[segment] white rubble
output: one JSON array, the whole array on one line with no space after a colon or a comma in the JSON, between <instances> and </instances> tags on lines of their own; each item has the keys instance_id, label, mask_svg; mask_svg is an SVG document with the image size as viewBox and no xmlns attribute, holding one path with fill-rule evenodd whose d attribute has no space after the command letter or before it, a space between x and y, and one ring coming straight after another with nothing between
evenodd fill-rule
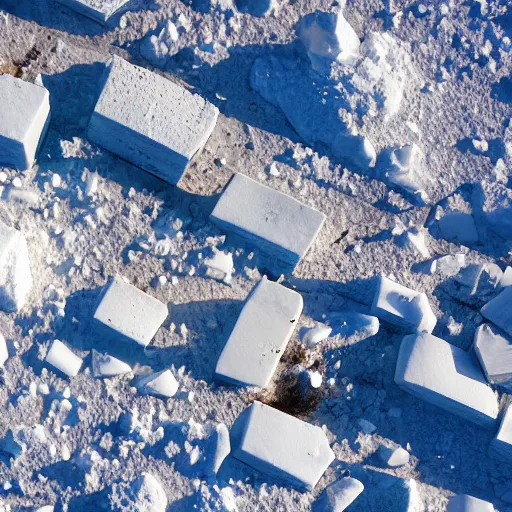
<instances>
[{"instance_id":1,"label":"white rubble","mask_svg":"<svg viewBox=\"0 0 512 512\"><path fill-rule=\"evenodd\" d=\"M57 0L62 4L74 9L78 12L100 22L105 22L121 8L131 0Z\"/></svg>"},{"instance_id":2,"label":"white rubble","mask_svg":"<svg viewBox=\"0 0 512 512\"><path fill-rule=\"evenodd\" d=\"M206 274L209 277L223 281L227 284L231 283L232 276L234 269L233 258L232 253L226 253L220 250L214 249L214 255L210 258L206 258L204 261L205 266L207 267Z\"/></svg>"},{"instance_id":3,"label":"white rubble","mask_svg":"<svg viewBox=\"0 0 512 512\"><path fill-rule=\"evenodd\" d=\"M512 407L508 405L501 421L499 429L490 446L490 453L499 459L510 463L512 460Z\"/></svg>"},{"instance_id":4,"label":"white rubble","mask_svg":"<svg viewBox=\"0 0 512 512\"><path fill-rule=\"evenodd\" d=\"M268 279L264 276L249 295L216 365L215 374L217 379L231 383L252 386L265 387L269 382L298 322L303 306L303 301L300 294Z\"/></svg>"},{"instance_id":5,"label":"white rubble","mask_svg":"<svg viewBox=\"0 0 512 512\"><path fill-rule=\"evenodd\" d=\"M453 496L449 499L447 508L447 512L494 512L494 508L492 504L486 501L467 495L462 494Z\"/></svg>"},{"instance_id":6,"label":"white rubble","mask_svg":"<svg viewBox=\"0 0 512 512\"><path fill-rule=\"evenodd\" d=\"M7 360L9 355L8 352L7 344L4 336L0 332L0 367L4 366L4 365Z\"/></svg>"},{"instance_id":7,"label":"white rubble","mask_svg":"<svg viewBox=\"0 0 512 512\"><path fill-rule=\"evenodd\" d=\"M401 447L390 448L383 445L379 448L378 454L380 458L387 466L392 467L399 467L404 465L408 463L410 456L408 451Z\"/></svg>"},{"instance_id":8,"label":"white rubble","mask_svg":"<svg viewBox=\"0 0 512 512\"><path fill-rule=\"evenodd\" d=\"M49 92L43 87L3 73L0 77L0 96L2 100L0 104L0 166L7 166L22 170L30 169L34 162L37 150L43 138L47 128L50 113Z\"/></svg>"},{"instance_id":9,"label":"white rubble","mask_svg":"<svg viewBox=\"0 0 512 512\"><path fill-rule=\"evenodd\" d=\"M103 89L91 117L88 132L90 140L139 167L154 174L172 184L177 184L192 158L201 151L215 127L219 110L201 97L162 77L143 68L134 66L115 55L107 65Z\"/></svg>"},{"instance_id":10,"label":"white rubble","mask_svg":"<svg viewBox=\"0 0 512 512\"><path fill-rule=\"evenodd\" d=\"M357 479L350 477L343 477L326 487L323 493L319 499L323 512L343 512L349 507L364 490L364 485Z\"/></svg>"},{"instance_id":11,"label":"white rubble","mask_svg":"<svg viewBox=\"0 0 512 512\"><path fill-rule=\"evenodd\" d=\"M275 265L282 263L284 268L292 270L305 255L316 238L322 227L325 220L325 215L301 203L289 196L265 186L237 172L228 184L211 215L212 221L220 227L243 237L269 255L279 260Z\"/></svg>"},{"instance_id":12,"label":"white rubble","mask_svg":"<svg viewBox=\"0 0 512 512\"><path fill-rule=\"evenodd\" d=\"M423 332L416 334L405 336L401 342L395 374L395 382L406 391L417 397L484 427L492 428L495 424L498 413L498 403L495 394L487 384L483 373L473 355L430 334Z\"/></svg>"},{"instance_id":13,"label":"white rubble","mask_svg":"<svg viewBox=\"0 0 512 512\"><path fill-rule=\"evenodd\" d=\"M81 358L75 354L65 345L59 340L55 339L52 344L50 349L47 354L45 361L50 364L70 377L73 377L77 375L81 367L83 362Z\"/></svg>"},{"instance_id":14,"label":"white rubble","mask_svg":"<svg viewBox=\"0 0 512 512\"><path fill-rule=\"evenodd\" d=\"M371 313L381 319L389 323L405 329L411 332L418 331L425 331L431 333L437 323L437 319L432 310L427 297L425 293L419 293L397 283L382 275L378 277L377 290L371 308Z\"/></svg>"},{"instance_id":15,"label":"white rubble","mask_svg":"<svg viewBox=\"0 0 512 512\"><path fill-rule=\"evenodd\" d=\"M511 307L512 301L512 287L506 287L494 298L483 307L480 311L483 316L490 321L503 330L509 335L512 336L512 311Z\"/></svg>"},{"instance_id":16,"label":"white rubble","mask_svg":"<svg viewBox=\"0 0 512 512\"><path fill-rule=\"evenodd\" d=\"M140 378L137 383L137 388L143 393L159 397L170 398L176 394L179 388L179 384L171 371L167 369L156 373L149 374Z\"/></svg>"},{"instance_id":17,"label":"white rubble","mask_svg":"<svg viewBox=\"0 0 512 512\"><path fill-rule=\"evenodd\" d=\"M458 253L453 255L445 255L434 259L432 263L432 271L440 274L446 277L456 275L465 264L465 255L461 253Z\"/></svg>"},{"instance_id":18,"label":"white rubble","mask_svg":"<svg viewBox=\"0 0 512 512\"><path fill-rule=\"evenodd\" d=\"M20 311L25 304L32 285L32 278L30 266L28 247L24 235L19 231L6 225L0 221L0 309L7 312Z\"/></svg>"},{"instance_id":19,"label":"white rubble","mask_svg":"<svg viewBox=\"0 0 512 512\"><path fill-rule=\"evenodd\" d=\"M134 341L144 347L148 345L168 315L167 306L158 300L124 281L121 276L115 275L105 287L94 315L96 324L105 334L114 339Z\"/></svg>"},{"instance_id":20,"label":"white rubble","mask_svg":"<svg viewBox=\"0 0 512 512\"><path fill-rule=\"evenodd\" d=\"M508 266L505 270L499 284L502 287L512 286L512 267Z\"/></svg>"},{"instance_id":21,"label":"white rubble","mask_svg":"<svg viewBox=\"0 0 512 512\"><path fill-rule=\"evenodd\" d=\"M126 363L110 355L101 353L93 349L92 352L92 369L94 377L109 377L126 374L132 371L131 367Z\"/></svg>"},{"instance_id":22,"label":"white rubble","mask_svg":"<svg viewBox=\"0 0 512 512\"><path fill-rule=\"evenodd\" d=\"M314 426L259 402L255 402L241 414L233 426L231 433L233 452L233 456L258 470L279 478L285 479L302 488L313 489L324 472L334 459L334 454L330 447L326 436L320 427Z\"/></svg>"}]
</instances>

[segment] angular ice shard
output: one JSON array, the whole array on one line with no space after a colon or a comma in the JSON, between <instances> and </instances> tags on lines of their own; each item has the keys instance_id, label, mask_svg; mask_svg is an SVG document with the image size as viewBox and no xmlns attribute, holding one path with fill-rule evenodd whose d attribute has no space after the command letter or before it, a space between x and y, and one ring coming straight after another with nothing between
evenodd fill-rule
<instances>
[{"instance_id":1,"label":"angular ice shard","mask_svg":"<svg viewBox=\"0 0 512 512\"><path fill-rule=\"evenodd\" d=\"M109 18L131 0L57 0L62 4L67 6L99 22L106 22Z\"/></svg>"},{"instance_id":2,"label":"angular ice shard","mask_svg":"<svg viewBox=\"0 0 512 512\"><path fill-rule=\"evenodd\" d=\"M100 353L95 350L92 350L92 368L94 377L110 377L118 375L122 375L131 372L132 370L130 366L122 361L110 355Z\"/></svg>"},{"instance_id":3,"label":"angular ice shard","mask_svg":"<svg viewBox=\"0 0 512 512\"><path fill-rule=\"evenodd\" d=\"M140 379L137 384L137 388L142 392L146 394L157 396L157 397L170 398L174 396L178 390L179 384L170 370L164 370L157 373L153 373L145 376Z\"/></svg>"},{"instance_id":4,"label":"angular ice shard","mask_svg":"<svg viewBox=\"0 0 512 512\"><path fill-rule=\"evenodd\" d=\"M81 358L75 354L65 345L59 340L55 339L52 344L50 349L46 357L46 362L50 364L68 376L73 377L77 375L83 362Z\"/></svg>"},{"instance_id":5,"label":"angular ice shard","mask_svg":"<svg viewBox=\"0 0 512 512\"><path fill-rule=\"evenodd\" d=\"M114 56L108 64L105 73L103 89L96 105L89 124L88 135L92 141L137 166L156 175L171 184L177 184L190 161L205 145L215 126L219 110L201 97L151 71L135 66L120 58Z\"/></svg>"},{"instance_id":6,"label":"angular ice shard","mask_svg":"<svg viewBox=\"0 0 512 512\"><path fill-rule=\"evenodd\" d=\"M349 477L344 477L327 486L324 492L319 499L319 503L324 506L320 510L327 512L343 512L348 508L364 490L364 485L357 479Z\"/></svg>"},{"instance_id":7,"label":"angular ice shard","mask_svg":"<svg viewBox=\"0 0 512 512\"><path fill-rule=\"evenodd\" d=\"M482 315L503 330L509 335L512 336L512 287L509 286L505 288L494 298L483 307L480 311Z\"/></svg>"},{"instance_id":8,"label":"angular ice shard","mask_svg":"<svg viewBox=\"0 0 512 512\"><path fill-rule=\"evenodd\" d=\"M492 441L490 447L490 454L500 459L508 462L512 462L512 406L509 405L503 416L499 429L495 437Z\"/></svg>"},{"instance_id":9,"label":"angular ice shard","mask_svg":"<svg viewBox=\"0 0 512 512\"><path fill-rule=\"evenodd\" d=\"M455 495L457 496L452 496L449 500L447 508L447 512L494 512L494 508L492 504L486 501L467 495Z\"/></svg>"},{"instance_id":10,"label":"angular ice shard","mask_svg":"<svg viewBox=\"0 0 512 512\"><path fill-rule=\"evenodd\" d=\"M320 427L314 426L282 412L256 401L238 417L231 431L233 456L258 470L289 481L303 488L312 489L334 459L334 454L330 447L326 436Z\"/></svg>"}]
</instances>

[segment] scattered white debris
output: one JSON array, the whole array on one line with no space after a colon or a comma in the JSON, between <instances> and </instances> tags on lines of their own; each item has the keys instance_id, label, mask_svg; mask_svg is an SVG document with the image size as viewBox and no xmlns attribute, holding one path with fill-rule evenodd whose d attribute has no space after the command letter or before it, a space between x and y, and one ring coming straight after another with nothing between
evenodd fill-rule
<instances>
[{"instance_id":1,"label":"scattered white debris","mask_svg":"<svg viewBox=\"0 0 512 512\"><path fill-rule=\"evenodd\" d=\"M364 485L357 479L349 477L344 477L327 486L324 492L319 499L319 503L323 506L322 511L327 512L343 512L349 507L364 490Z\"/></svg>"},{"instance_id":2,"label":"scattered white debris","mask_svg":"<svg viewBox=\"0 0 512 512\"><path fill-rule=\"evenodd\" d=\"M321 476L334 459L334 454L331 449L325 434L320 427L311 425L300 420L259 402L255 401L252 405L241 414L233 426L231 434L233 445L233 456L259 470L288 480L295 484L308 489L313 489Z\"/></svg>"},{"instance_id":3,"label":"scattered white debris","mask_svg":"<svg viewBox=\"0 0 512 512\"><path fill-rule=\"evenodd\" d=\"M173 397L177 392L179 388L179 384L170 370L164 370L158 373L154 373L141 377L137 383L137 388L142 392L146 394L153 395L158 397L169 398Z\"/></svg>"},{"instance_id":4,"label":"scattered white debris","mask_svg":"<svg viewBox=\"0 0 512 512\"><path fill-rule=\"evenodd\" d=\"M58 2L71 8L82 14L100 22L104 23L124 5L130 1L128 0L57 0Z\"/></svg>"},{"instance_id":5,"label":"scattered white debris","mask_svg":"<svg viewBox=\"0 0 512 512\"><path fill-rule=\"evenodd\" d=\"M480 311L482 315L504 331L509 335L512 336L512 315L510 312L512 301L512 287L506 287L493 299L484 306Z\"/></svg>"},{"instance_id":6,"label":"scattered white debris","mask_svg":"<svg viewBox=\"0 0 512 512\"><path fill-rule=\"evenodd\" d=\"M321 373L317 371L308 371L308 373L310 384L313 389L317 389L321 387L323 381L323 377Z\"/></svg>"},{"instance_id":7,"label":"scattered white debris","mask_svg":"<svg viewBox=\"0 0 512 512\"><path fill-rule=\"evenodd\" d=\"M77 375L83 363L82 359L75 354L65 345L59 340L55 339L52 344L50 349L46 357L46 362L50 364L70 377L73 377Z\"/></svg>"},{"instance_id":8,"label":"scattered white debris","mask_svg":"<svg viewBox=\"0 0 512 512\"><path fill-rule=\"evenodd\" d=\"M130 366L122 361L110 355L100 353L93 349L92 352L92 368L94 377L109 377L126 374L132 371Z\"/></svg>"},{"instance_id":9,"label":"scattered white debris","mask_svg":"<svg viewBox=\"0 0 512 512\"><path fill-rule=\"evenodd\" d=\"M490 453L494 456L500 459L508 462L512 461L512 406L508 405L501 421L499 429L490 446Z\"/></svg>"},{"instance_id":10,"label":"scattered white debris","mask_svg":"<svg viewBox=\"0 0 512 512\"><path fill-rule=\"evenodd\" d=\"M248 297L244 306L217 363L215 373L217 379L236 384L265 387L270 380L297 324L303 307L303 301L300 294L264 277L255 287Z\"/></svg>"},{"instance_id":11,"label":"scattered white debris","mask_svg":"<svg viewBox=\"0 0 512 512\"><path fill-rule=\"evenodd\" d=\"M214 254L212 258L207 258L203 261L207 268L206 274L209 277L223 281L227 284L231 283L233 271L234 271L233 256L230 252L226 253L215 248L213 250Z\"/></svg>"},{"instance_id":12,"label":"scattered white debris","mask_svg":"<svg viewBox=\"0 0 512 512\"><path fill-rule=\"evenodd\" d=\"M410 456L408 451L401 447L397 447L391 448L381 445L378 452L380 458L387 466L392 467L399 467L408 464Z\"/></svg>"},{"instance_id":13,"label":"scattered white debris","mask_svg":"<svg viewBox=\"0 0 512 512\"><path fill-rule=\"evenodd\" d=\"M449 499L447 507L447 512L494 512L495 510L492 504L486 501L467 495L462 494L453 496Z\"/></svg>"},{"instance_id":14,"label":"scattered white debris","mask_svg":"<svg viewBox=\"0 0 512 512\"><path fill-rule=\"evenodd\" d=\"M406 391L422 399L484 427L493 428L498 414L498 404L495 394L487 384L484 375L473 356L461 349L425 332L405 336L401 344L395 374L395 382Z\"/></svg>"},{"instance_id":15,"label":"scattered white debris","mask_svg":"<svg viewBox=\"0 0 512 512\"><path fill-rule=\"evenodd\" d=\"M326 325L320 323L312 327L308 327L303 329L301 336L302 341L308 348L312 348L320 342L331 336L332 328Z\"/></svg>"},{"instance_id":16,"label":"scattered white debris","mask_svg":"<svg viewBox=\"0 0 512 512\"><path fill-rule=\"evenodd\" d=\"M426 258L430 258L430 252L427 247L425 241L425 235L424 231L418 228L412 228L404 233L405 243L409 246L415 249L422 257Z\"/></svg>"}]
</instances>

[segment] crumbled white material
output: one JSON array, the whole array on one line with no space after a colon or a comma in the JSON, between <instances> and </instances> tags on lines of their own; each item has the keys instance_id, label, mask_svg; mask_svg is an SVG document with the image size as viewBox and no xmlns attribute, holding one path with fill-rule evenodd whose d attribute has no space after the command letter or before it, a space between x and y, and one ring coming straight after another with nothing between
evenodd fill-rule
<instances>
[{"instance_id":1,"label":"crumbled white material","mask_svg":"<svg viewBox=\"0 0 512 512\"><path fill-rule=\"evenodd\" d=\"M296 418L256 401L240 415L232 429L233 456L253 467L274 476L286 479L303 488L313 489L326 469L334 459L334 454L322 429L304 422Z\"/></svg>"},{"instance_id":2,"label":"crumbled white material","mask_svg":"<svg viewBox=\"0 0 512 512\"><path fill-rule=\"evenodd\" d=\"M323 377L321 373L317 371L308 371L310 384L313 389L317 389L321 387L323 381Z\"/></svg>"},{"instance_id":3,"label":"crumbled white material","mask_svg":"<svg viewBox=\"0 0 512 512\"><path fill-rule=\"evenodd\" d=\"M179 388L179 384L178 382L170 370L164 370L160 372L147 375L141 378L137 383L137 388L143 393L156 396L158 397L169 398L173 397L177 392Z\"/></svg>"},{"instance_id":4,"label":"crumbled white material","mask_svg":"<svg viewBox=\"0 0 512 512\"><path fill-rule=\"evenodd\" d=\"M494 298L483 307L480 311L482 315L503 330L509 335L512 336L512 316L511 312L512 296L512 287L506 287Z\"/></svg>"},{"instance_id":5,"label":"crumbled white material","mask_svg":"<svg viewBox=\"0 0 512 512\"><path fill-rule=\"evenodd\" d=\"M214 254L211 258L207 258L203 261L207 268L206 274L210 277L223 281L227 284L231 283L232 275L234 271L233 256L230 252L226 253L214 248Z\"/></svg>"},{"instance_id":6,"label":"crumbled white material","mask_svg":"<svg viewBox=\"0 0 512 512\"><path fill-rule=\"evenodd\" d=\"M322 341L329 337L333 329L329 326L320 323L312 327L305 328L303 332L301 337L302 341L308 348L312 348Z\"/></svg>"},{"instance_id":7,"label":"crumbled white material","mask_svg":"<svg viewBox=\"0 0 512 512\"><path fill-rule=\"evenodd\" d=\"M263 277L248 297L234 328L218 360L215 371L216 378L225 381L236 384L264 387L269 383L298 322L303 306L302 297L296 292Z\"/></svg>"},{"instance_id":8,"label":"crumbled white material","mask_svg":"<svg viewBox=\"0 0 512 512\"><path fill-rule=\"evenodd\" d=\"M357 479L349 477L344 477L327 486L324 492L321 496L319 500L323 507L322 510L325 512L343 512L349 507L364 490L364 485Z\"/></svg>"},{"instance_id":9,"label":"crumbled white material","mask_svg":"<svg viewBox=\"0 0 512 512\"><path fill-rule=\"evenodd\" d=\"M77 375L83 363L82 359L75 354L65 345L61 341L56 339L53 342L45 360L50 364L70 377L73 377Z\"/></svg>"},{"instance_id":10,"label":"crumbled white material","mask_svg":"<svg viewBox=\"0 0 512 512\"><path fill-rule=\"evenodd\" d=\"M337 313L329 315L329 322L333 329L332 335L340 334L346 344L351 345L373 336L377 334L380 327L380 323L377 317L361 313L348 311L347 312Z\"/></svg>"},{"instance_id":11,"label":"crumbled white material","mask_svg":"<svg viewBox=\"0 0 512 512\"><path fill-rule=\"evenodd\" d=\"M512 462L512 407L509 404L504 414L498 431L491 443L490 449L490 453L494 456L500 459L508 462Z\"/></svg>"},{"instance_id":12,"label":"crumbled white material","mask_svg":"<svg viewBox=\"0 0 512 512\"><path fill-rule=\"evenodd\" d=\"M124 362L110 355L100 353L93 349L92 352L92 363L93 375L96 377L108 377L125 374L131 372L132 370L130 366Z\"/></svg>"},{"instance_id":13,"label":"crumbled white material","mask_svg":"<svg viewBox=\"0 0 512 512\"><path fill-rule=\"evenodd\" d=\"M128 0L57 0L62 4L74 9L79 12L97 21L105 22L122 7L130 1Z\"/></svg>"},{"instance_id":14,"label":"crumbled white material","mask_svg":"<svg viewBox=\"0 0 512 512\"><path fill-rule=\"evenodd\" d=\"M392 467L399 467L404 465L408 463L410 456L408 451L401 447L390 448L382 445L379 449L379 456L387 466Z\"/></svg>"},{"instance_id":15,"label":"crumbled white material","mask_svg":"<svg viewBox=\"0 0 512 512\"><path fill-rule=\"evenodd\" d=\"M447 512L494 512L495 510L492 504L486 501L467 495L462 494L450 497L447 507Z\"/></svg>"},{"instance_id":16,"label":"crumbled white material","mask_svg":"<svg viewBox=\"0 0 512 512\"><path fill-rule=\"evenodd\" d=\"M473 355L430 334L424 332L416 334L405 336L401 344L395 374L395 382L406 391L422 399L484 427L492 428L495 424L498 413L498 404L495 394L486 382L485 377Z\"/></svg>"}]
</instances>

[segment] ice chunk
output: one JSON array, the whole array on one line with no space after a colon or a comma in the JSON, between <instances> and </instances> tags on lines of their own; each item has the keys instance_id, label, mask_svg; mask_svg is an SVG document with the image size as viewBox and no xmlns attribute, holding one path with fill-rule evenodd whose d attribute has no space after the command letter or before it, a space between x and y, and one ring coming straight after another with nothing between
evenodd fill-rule
<instances>
[{"instance_id":1,"label":"ice chunk","mask_svg":"<svg viewBox=\"0 0 512 512\"><path fill-rule=\"evenodd\" d=\"M467 244L475 244L478 240L478 235L474 219L471 213L468 213L456 211L447 211L437 222L443 238L454 243Z\"/></svg>"},{"instance_id":2,"label":"ice chunk","mask_svg":"<svg viewBox=\"0 0 512 512\"><path fill-rule=\"evenodd\" d=\"M309 327L304 329L301 335L302 342L309 348L312 348L320 342L324 340L329 337L332 331L332 328L326 325L318 324L313 327Z\"/></svg>"},{"instance_id":3,"label":"ice chunk","mask_svg":"<svg viewBox=\"0 0 512 512\"><path fill-rule=\"evenodd\" d=\"M204 146L215 126L219 110L201 97L162 77L145 69L132 65L118 57L113 57L106 67L103 89L93 112L88 131L89 138L94 142L134 164L173 184L178 182L190 161Z\"/></svg>"},{"instance_id":4,"label":"ice chunk","mask_svg":"<svg viewBox=\"0 0 512 512\"><path fill-rule=\"evenodd\" d=\"M50 349L46 357L46 362L50 364L70 377L73 377L77 375L82 365L82 359L75 354L65 345L59 340L55 339L52 344Z\"/></svg>"},{"instance_id":5,"label":"ice chunk","mask_svg":"<svg viewBox=\"0 0 512 512\"><path fill-rule=\"evenodd\" d=\"M329 314L329 323L333 329L333 336L338 334L342 336L347 344L352 345L377 334L380 327L380 323L378 317L356 312L348 311L346 312Z\"/></svg>"},{"instance_id":6,"label":"ice chunk","mask_svg":"<svg viewBox=\"0 0 512 512\"><path fill-rule=\"evenodd\" d=\"M271 378L296 326L302 310L303 302L301 295L296 292L269 280L264 276L248 297L242 310L217 363L215 373L217 379L232 383L253 386L265 387Z\"/></svg>"},{"instance_id":7,"label":"ice chunk","mask_svg":"<svg viewBox=\"0 0 512 512\"><path fill-rule=\"evenodd\" d=\"M458 273L465 264L465 254L460 253L453 255L448 255L442 256L433 260L433 267L434 271L444 276L452 276Z\"/></svg>"},{"instance_id":8,"label":"ice chunk","mask_svg":"<svg viewBox=\"0 0 512 512\"><path fill-rule=\"evenodd\" d=\"M482 426L492 428L495 424L498 412L498 404L495 394L485 381L485 377L473 356L467 352L427 333L421 333L405 336L401 344L395 374L395 382L406 391L415 396Z\"/></svg>"},{"instance_id":9,"label":"ice chunk","mask_svg":"<svg viewBox=\"0 0 512 512\"><path fill-rule=\"evenodd\" d=\"M160 482L152 475L150 473L144 472L137 480L133 482L131 486L135 495L134 503L136 507L136 510L143 512L165 512L168 504L168 500L165 492Z\"/></svg>"},{"instance_id":10,"label":"ice chunk","mask_svg":"<svg viewBox=\"0 0 512 512\"><path fill-rule=\"evenodd\" d=\"M130 366L122 361L114 357L107 354L102 354L93 349L92 352L92 363L93 375L96 377L108 377L125 374L131 372L132 370Z\"/></svg>"},{"instance_id":11,"label":"ice chunk","mask_svg":"<svg viewBox=\"0 0 512 512\"><path fill-rule=\"evenodd\" d=\"M291 197L260 184L246 176L236 173L224 191L211 216L213 221L221 227L242 236L280 262L274 262L291 271L307 252L318 234L325 220L325 215L300 203Z\"/></svg>"},{"instance_id":12,"label":"ice chunk","mask_svg":"<svg viewBox=\"0 0 512 512\"><path fill-rule=\"evenodd\" d=\"M143 346L148 345L167 316L168 312L167 306L155 298L127 283L117 274L105 287L94 315L95 322L105 334L115 339L132 340Z\"/></svg>"},{"instance_id":13,"label":"ice chunk","mask_svg":"<svg viewBox=\"0 0 512 512\"><path fill-rule=\"evenodd\" d=\"M383 461L386 464L390 467L399 467L404 465L408 463L410 455L404 448L400 447L390 448L382 445L379 449L379 456Z\"/></svg>"},{"instance_id":14,"label":"ice chunk","mask_svg":"<svg viewBox=\"0 0 512 512\"><path fill-rule=\"evenodd\" d=\"M131 0L57 0L62 4L72 8L78 12L100 22L106 22L109 18Z\"/></svg>"},{"instance_id":15,"label":"ice chunk","mask_svg":"<svg viewBox=\"0 0 512 512\"><path fill-rule=\"evenodd\" d=\"M415 249L422 257L426 258L430 258L430 253L426 245L425 240L425 235L423 231L417 228L413 228L405 232L403 236L400 240L403 244Z\"/></svg>"},{"instance_id":16,"label":"ice chunk","mask_svg":"<svg viewBox=\"0 0 512 512\"><path fill-rule=\"evenodd\" d=\"M158 397L169 398L173 397L177 392L180 386L170 370L163 370L163 371L147 375L141 378L137 383L137 388L142 392L146 394L153 395Z\"/></svg>"},{"instance_id":17,"label":"ice chunk","mask_svg":"<svg viewBox=\"0 0 512 512\"><path fill-rule=\"evenodd\" d=\"M504 414L498 431L490 446L490 453L500 459L508 462L512 462L512 406L509 404Z\"/></svg>"},{"instance_id":18,"label":"ice chunk","mask_svg":"<svg viewBox=\"0 0 512 512\"><path fill-rule=\"evenodd\" d=\"M208 476L215 476L219 470L225 458L230 454L231 450L229 431L227 427L224 423L220 423L216 426L214 435L215 441L215 448L211 456L211 461L207 464L207 468L206 472Z\"/></svg>"},{"instance_id":19,"label":"ice chunk","mask_svg":"<svg viewBox=\"0 0 512 512\"><path fill-rule=\"evenodd\" d=\"M364 490L364 485L357 479L349 477L344 477L327 486L324 492L319 499L318 502L321 506L321 510L324 512L343 512L348 508Z\"/></svg>"},{"instance_id":20,"label":"ice chunk","mask_svg":"<svg viewBox=\"0 0 512 512\"><path fill-rule=\"evenodd\" d=\"M503 184L498 181L491 182L484 179L480 184L480 188L476 195L476 200L485 219L493 231L506 238L512 238L512 190L508 188Z\"/></svg>"},{"instance_id":21,"label":"ice chunk","mask_svg":"<svg viewBox=\"0 0 512 512\"><path fill-rule=\"evenodd\" d=\"M512 310L511 306L512 302L512 287L506 287L494 298L483 307L480 311L483 316L505 331L508 335L512 336Z\"/></svg>"},{"instance_id":22,"label":"ice chunk","mask_svg":"<svg viewBox=\"0 0 512 512\"><path fill-rule=\"evenodd\" d=\"M48 124L50 112L49 93L44 87L18 79L8 74L2 74L0 78L0 122L0 168L3 164L23 171L32 167L39 145L43 138Z\"/></svg>"},{"instance_id":23,"label":"ice chunk","mask_svg":"<svg viewBox=\"0 0 512 512\"><path fill-rule=\"evenodd\" d=\"M367 137L355 133L347 132L341 132L335 137L332 148L336 157L343 159L347 159L362 169L367 169L375 166L377 157L375 148L371 142Z\"/></svg>"},{"instance_id":24,"label":"ice chunk","mask_svg":"<svg viewBox=\"0 0 512 512\"><path fill-rule=\"evenodd\" d=\"M512 267L508 266L505 270L499 284L502 287L512 286Z\"/></svg>"},{"instance_id":25,"label":"ice chunk","mask_svg":"<svg viewBox=\"0 0 512 512\"><path fill-rule=\"evenodd\" d=\"M274 3L274 0L235 0L236 8L241 12L250 14L254 16L261 17L268 13Z\"/></svg>"},{"instance_id":26,"label":"ice chunk","mask_svg":"<svg viewBox=\"0 0 512 512\"><path fill-rule=\"evenodd\" d=\"M3 335L1 333L0 335L0 366L4 366L4 363L7 361L8 357L8 351L6 341Z\"/></svg>"},{"instance_id":27,"label":"ice chunk","mask_svg":"<svg viewBox=\"0 0 512 512\"><path fill-rule=\"evenodd\" d=\"M334 454L330 447L326 436L322 429L256 401L240 415L234 425L231 433L233 450L233 456L253 467L276 477L285 479L303 488L312 489L334 459Z\"/></svg>"},{"instance_id":28,"label":"ice chunk","mask_svg":"<svg viewBox=\"0 0 512 512\"><path fill-rule=\"evenodd\" d=\"M460 495L452 496L449 500L447 508L447 512L494 512L494 508L492 504L483 500L464 494Z\"/></svg>"},{"instance_id":29,"label":"ice chunk","mask_svg":"<svg viewBox=\"0 0 512 512\"><path fill-rule=\"evenodd\" d=\"M372 314L391 324L404 328L411 332L418 331L425 331L431 333L436 324L437 320L430 306L428 299L426 295L407 288L395 282L384 276L379 276L376 292L371 309Z\"/></svg>"},{"instance_id":30,"label":"ice chunk","mask_svg":"<svg viewBox=\"0 0 512 512\"><path fill-rule=\"evenodd\" d=\"M24 235L19 231L13 228L7 226L0 221L0 309L9 312L18 311L23 308L32 285L28 248Z\"/></svg>"}]
</instances>

